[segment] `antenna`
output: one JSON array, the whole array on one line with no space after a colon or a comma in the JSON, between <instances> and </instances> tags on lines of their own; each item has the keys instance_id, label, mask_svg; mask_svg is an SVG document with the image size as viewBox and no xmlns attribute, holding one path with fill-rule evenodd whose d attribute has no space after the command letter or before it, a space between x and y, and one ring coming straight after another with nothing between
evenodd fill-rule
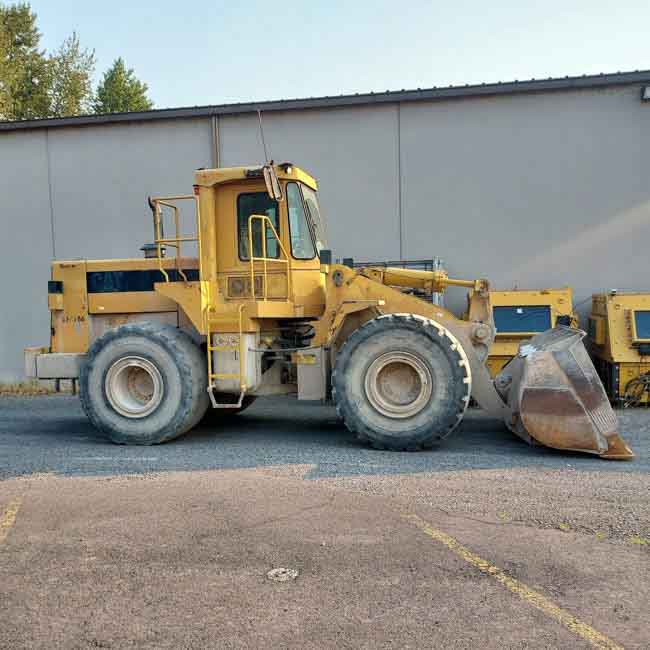
<instances>
[{"instance_id":1,"label":"antenna","mask_svg":"<svg viewBox=\"0 0 650 650\"><path fill-rule=\"evenodd\" d=\"M262 119L261 110L258 109L257 112L258 116L259 126L264 152L264 157L265 163L269 163L269 158L267 153L267 149L265 141L263 126Z\"/></svg>"}]
</instances>

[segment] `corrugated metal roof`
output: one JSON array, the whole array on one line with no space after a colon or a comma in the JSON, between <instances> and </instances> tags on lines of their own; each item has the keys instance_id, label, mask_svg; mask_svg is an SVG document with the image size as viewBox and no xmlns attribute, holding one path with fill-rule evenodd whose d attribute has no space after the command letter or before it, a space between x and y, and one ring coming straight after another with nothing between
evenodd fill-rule
<instances>
[{"instance_id":1,"label":"corrugated metal roof","mask_svg":"<svg viewBox=\"0 0 650 650\"><path fill-rule=\"evenodd\" d=\"M315 97L298 99L278 100L150 110L142 112L104 114L7 122L0 122L0 131L107 124L111 123L204 117L250 113L260 110L264 112L344 107L386 103L443 100L525 93L552 92L646 83L650 84L650 70L579 76L479 84L381 92L359 93L347 95Z\"/></svg>"}]
</instances>

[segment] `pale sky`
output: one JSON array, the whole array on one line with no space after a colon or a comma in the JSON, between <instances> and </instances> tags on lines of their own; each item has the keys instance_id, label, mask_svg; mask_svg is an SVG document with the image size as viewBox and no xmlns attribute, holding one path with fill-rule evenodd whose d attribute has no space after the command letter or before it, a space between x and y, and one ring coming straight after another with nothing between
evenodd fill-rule
<instances>
[{"instance_id":1,"label":"pale sky","mask_svg":"<svg viewBox=\"0 0 650 650\"><path fill-rule=\"evenodd\" d=\"M96 50L98 76L120 55L150 87L150 95L157 108L341 94L546 77L650 69L650 2L646 0L509 0L492 2L469 0L438 2L385 0L348 2L334 0L308 3L249 0L242 2L187 2L168 0L147 3L124 0L31 0L46 48L53 49L75 29L84 45Z\"/></svg>"}]
</instances>

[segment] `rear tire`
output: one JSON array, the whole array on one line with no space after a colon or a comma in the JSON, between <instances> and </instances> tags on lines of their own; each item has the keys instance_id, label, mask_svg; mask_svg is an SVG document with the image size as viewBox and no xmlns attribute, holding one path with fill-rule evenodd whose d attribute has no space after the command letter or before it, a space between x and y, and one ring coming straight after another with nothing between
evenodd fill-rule
<instances>
[{"instance_id":1,"label":"rear tire","mask_svg":"<svg viewBox=\"0 0 650 650\"><path fill-rule=\"evenodd\" d=\"M384 315L368 322L350 336L338 354L332 377L333 397L338 413L348 427L359 439L378 449L413 451L433 446L449 435L462 419L470 398L471 390L471 373L469 363L461 345L449 331L433 321L411 314Z\"/></svg>"},{"instance_id":2,"label":"rear tire","mask_svg":"<svg viewBox=\"0 0 650 650\"><path fill-rule=\"evenodd\" d=\"M203 416L209 403L206 361L199 348L185 332L169 325L149 322L125 325L107 332L93 343L89 350L87 359L81 370L79 388L82 405L91 422L117 444L151 445L168 441L185 433L195 426Z\"/></svg>"}]
</instances>

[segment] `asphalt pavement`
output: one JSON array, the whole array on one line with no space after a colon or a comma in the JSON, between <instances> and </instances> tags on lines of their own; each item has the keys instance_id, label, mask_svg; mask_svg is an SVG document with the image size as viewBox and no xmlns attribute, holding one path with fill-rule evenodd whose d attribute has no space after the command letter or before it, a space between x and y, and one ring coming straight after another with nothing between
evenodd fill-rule
<instances>
[{"instance_id":1,"label":"asphalt pavement","mask_svg":"<svg viewBox=\"0 0 650 650\"><path fill-rule=\"evenodd\" d=\"M0 479L43 473L80 476L87 475L136 474L150 472L246 468L272 465L307 464L315 466L307 478L319 478L365 474L391 474L482 469L539 468L559 469L569 467L581 472L649 473L650 469L650 409L618 411L622 434L638 456L631 462L606 461L587 455L531 447L506 430L500 422L486 417L480 410L470 409L458 429L437 448L422 452L389 452L373 450L359 443L338 419L333 407L286 398L260 398L242 414L226 417L198 427L184 437L163 445L145 447L113 445L91 425L83 413L76 397L64 395L34 397L0 397Z\"/></svg>"}]
</instances>

